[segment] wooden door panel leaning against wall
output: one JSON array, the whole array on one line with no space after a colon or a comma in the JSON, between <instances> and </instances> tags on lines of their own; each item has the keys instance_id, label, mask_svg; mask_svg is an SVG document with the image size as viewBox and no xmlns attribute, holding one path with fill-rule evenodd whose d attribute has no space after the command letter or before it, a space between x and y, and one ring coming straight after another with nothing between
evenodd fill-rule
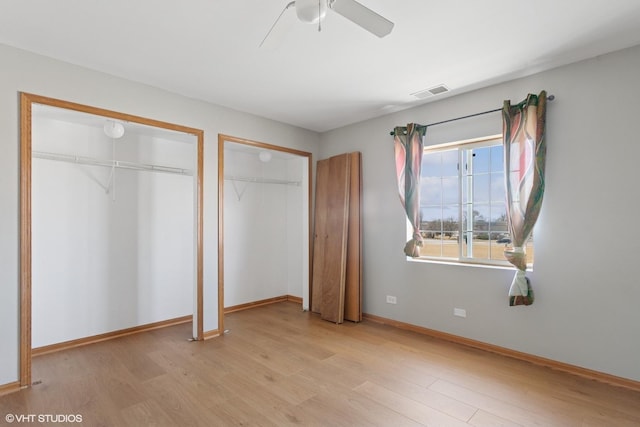
<instances>
[{"instance_id":1,"label":"wooden door panel leaning against wall","mask_svg":"<svg viewBox=\"0 0 640 427\"><path fill-rule=\"evenodd\" d=\"M362 227L361 215L362 181L361 156L360 152L349 153L351 165L350 172L350 183L349 214L345 291L344 318L351 321L358 322L362 320Z\"/></svg>"},{"instance_id":2,"label":"wooden door panel leaning against wall","mask_svg":"<svg viewBox=\"0 0 640 427\"><path fill-rule=\"evenodd\" d=\"M320 314L323 319L336 323L342 323L344 319L357 322L362 319L361 228L360 212L361 200L361 153L355 152L331 157L317 162L313 267L311 310Z\"/></svg>"}]
</instances>

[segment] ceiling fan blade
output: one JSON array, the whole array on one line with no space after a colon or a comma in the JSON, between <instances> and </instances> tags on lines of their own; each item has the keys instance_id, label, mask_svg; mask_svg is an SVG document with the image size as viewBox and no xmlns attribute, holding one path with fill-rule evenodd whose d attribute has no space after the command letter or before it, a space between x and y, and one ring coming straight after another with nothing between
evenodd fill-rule
<instances>
[{"instance_id":1,"label":"ceiling fan blade","mask_svg":"<svg viewBox=\"0 0 640 427\"><path fill-rule=\"evenodd\" d=\"M290 1L285 7L275 21L269 30L260 44L259 47L270 48L274 48L278 46L289 28L293 22L293 20L284 18L281 23L281 19L287 10L295 6L295 1Z\"/></svg>"},{"instance_id":2,"label":"ceiling fan blade","mask_svg":"<svg viewBox=\"0 0 640 427\"><path fill-rule=\"evenodd\" d=\"M331 9L368 31L379 37L383 37L389 34L394 27L394 23L390 21L354 0L330 0L329 5Z\"/></svg>"}]
</instances>

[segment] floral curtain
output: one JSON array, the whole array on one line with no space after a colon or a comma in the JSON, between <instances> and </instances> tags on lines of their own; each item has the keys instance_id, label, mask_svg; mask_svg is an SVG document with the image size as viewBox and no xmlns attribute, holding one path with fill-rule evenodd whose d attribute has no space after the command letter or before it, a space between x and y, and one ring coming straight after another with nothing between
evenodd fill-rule
<instances>
[{"instance_id":1,"label":"floral curtain","mask_svg":"<svg viewBox=\"0 0 640 427\"><path fill-rule=\"evenodd\" d=\"M419 230L421 217L420 212L420 179L422 159L426 127L415 124L409 124L405 127L395 127L394 132L394 145L397 181L400 199L409 220L413 228L412 238L406 243L404 251L407 256L414 257L420 257L420 247L424 244Z\"/></svg>"},{"instance_id":2,"label":"floral curtain","mask_svg":"<svg viewBox=\"0 0 640 427\"><path fill-rule=\"evenodd\" d=\"M546 92L542 91L539 95L529 94L525 100L516 105L511 105L509 100L504 101L503 112L503 137L508 229L511 237L511 246L504 251L508 261L515 266L517 270L509 291L509 306L532 304L534 299L532 288L529 280L526 276L526 257L525 246L532 232L540 211L545 187L544 175L546 151L545 132Z\"/></svg>"}]
</instances>

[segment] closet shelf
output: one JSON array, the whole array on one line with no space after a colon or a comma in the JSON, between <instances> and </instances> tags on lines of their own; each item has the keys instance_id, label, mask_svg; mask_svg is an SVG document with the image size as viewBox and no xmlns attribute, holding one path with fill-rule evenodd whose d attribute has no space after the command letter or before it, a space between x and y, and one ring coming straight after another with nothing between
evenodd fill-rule
<instances>
[{"instance_id":1,"label":"closet shelf","mask_svg":"<svg viewBox=\"0 0 640 427\"><path fill-rule=\"evenodd\" d=\"M115 160L105 160L88 157L39 151L32 151L32 157L36 158L82 164L125 169L145 171L159 172L193 176L192 170L160 165L144 164L132 162Z\"/></svg>"},{"instance_id":2,"label":"closet shelf","mask_svg":"<svg viewBox=\"0 0 640 427\"><path fill-rule=\"evenodd\" d=\"M225 180L257 183L274 184L291 185L296 186L300 186L302 182L298 181L286 180L266 178L253 177L241 176L225 176L224 178Z\"/></svg>"}]
</instances>

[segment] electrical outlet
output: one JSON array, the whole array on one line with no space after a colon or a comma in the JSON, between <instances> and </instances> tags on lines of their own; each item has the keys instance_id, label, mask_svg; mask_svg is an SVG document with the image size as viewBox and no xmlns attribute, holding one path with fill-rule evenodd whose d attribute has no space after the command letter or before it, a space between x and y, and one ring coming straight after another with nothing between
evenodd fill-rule
<instances>
[{"instance_id":1,"label":"electrical outlet","mask_svg":"<svg viewBox=\"0 0 640 427\"><path fill-rule=\"evenodd\" d=\"M390 304L397 304L397 301L396 296L392 296L388 295L386 297L386 302Z\"/></svg>"},{"instance_id":2,"label":"electrical outlet","mask_svg":"<svg viewBox=\"0 0 640 427\"><path fill-rule=\"evenodd\" d=\"M466 310L461 308L454 308L454 313L453 311L454 316L466 318Z\"/></svg>"}]
</instances>

